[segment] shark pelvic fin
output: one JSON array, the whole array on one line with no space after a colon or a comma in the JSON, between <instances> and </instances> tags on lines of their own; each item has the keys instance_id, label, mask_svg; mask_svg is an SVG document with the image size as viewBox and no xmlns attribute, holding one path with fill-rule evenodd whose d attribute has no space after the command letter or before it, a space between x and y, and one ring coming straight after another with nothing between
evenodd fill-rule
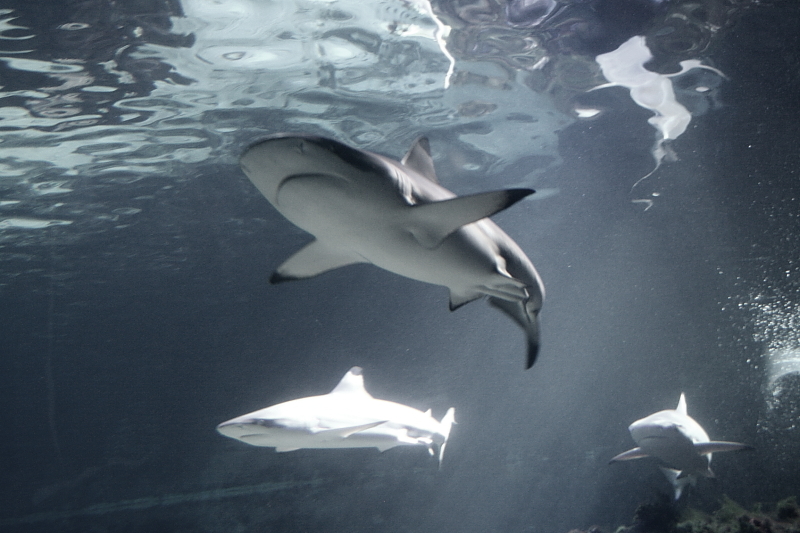
<instances>
[{"instance_id":1,"label":"shark pelvic fin","mask_svg":"<svg viewBox=\"0 0 800 533\"><path fill-rule=\"evenodd\" d=\"M709 466L705 471L698 472L698 474L704 477L709 478L716 478L714 473ZM686 479L692 479L693 474L689 473L685 471L681 471L679 475L677 476L677 480L680 481Z\"/></svg>"},{"instance_id":2,"label":"shark pelvic fin","mask_svg":"<svg viewBox=\"0 0 800 533\"><path fill-rule=\"evenodd\" d=\"M430 203L418 204L409 207L412 221L409 230L422 247L430 249L438 247L445 238L462 226L488 217L505 209L534 192L530 189L508 189L458 197Z\"/></svg>"},{"instance_id":3,"label":"shark pelvic fin","mask_svg":"<svg viewBox=\"0 0 800 533\"><path fill-rule=\"evenodd\" d=\"M424 177L435 183L439 183L435 171L433 161L431 155L429 142L426 137L420 137L414 141L408 152L401 161L401 164L415 171Z\"/></svg>"},{"instance_id":4,"label":"shark pelvic fin","mask_svg":"<svg viewBox=\"0 0 800 533\"><path fill-rule=\"evenodd\" d=\"M352 264L366 262L363 258L348 251L334 249L314 240L295 253L282 264L278 268L271 276L270 283L274 284L282 282L312 277L334 269Z\"/></svg>"},{"instance_id":5,"label":"shark pelvic fin","mask_svg":"<svg viewBox=\"0 0 800 533\"><path fill-rule=\"evenodd\" d=\"M483 296L479 293L472 292L461 294L456 293L451 290L450 295L449 307L450 311L454 311L466 304L471 302Z\"/></svg>"},{"instance_id":6,"label":"shark pelvic fin","mask_svg":"<svg viewBox=\"0 0 800 533\"><path fill-rule=\"evenodd\" d=\"M646 453L643 452L641 448L637 447L622 453L612 458L609 462L609 464L615 462L631 460L640 458L649 457Z\"/></svg>"}]
</instances>

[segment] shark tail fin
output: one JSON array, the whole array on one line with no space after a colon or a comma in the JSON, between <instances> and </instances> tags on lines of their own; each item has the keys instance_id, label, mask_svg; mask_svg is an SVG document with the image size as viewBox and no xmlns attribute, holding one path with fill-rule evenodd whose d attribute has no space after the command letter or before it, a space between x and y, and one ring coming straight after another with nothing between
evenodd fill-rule
<instances>
[{"instance_id":1,"label":"shark tail fin","mask_svg":"<svg viewBox=\"0 0 800 533\"><path fill-rule=\"evenodd\" d=\"M526 369L530 369L536 361L538 355L540 344L540 332L538 314L537 312L529 313L524 302L514 302L495 297L490 297L489 301L492 306L499 309L514 320L526 333L527 343L527 348Z\"/></svg>"},{"instance_id":2,"label":"shark tail fin","mask_svg":"<svg viewBox=\"0 0 800 533\"><path fill-rule=\"evenodd\" d=\"M665 476L673 486L674 494L674 501L679 500L685 487L689 485L695 486L697 479L696 475L689 474L681 476L682 472L678 470L661 466L663 467L659 467Z\"/></svg>"},{"instance_id":3,"label":"shark tail fin","mask_svg":"<svg viewBox=\"0 0 800 533\"><path fill-rule=\"evenodd\" d=\"M440 427L439 432L444 436L444 440L441 445L439 451L439 468L441 469L442 462L444 453L451 429L453 424L456 423L455 418L455 408L450 407L440 422Z\"/></svg>"}]
</instances>

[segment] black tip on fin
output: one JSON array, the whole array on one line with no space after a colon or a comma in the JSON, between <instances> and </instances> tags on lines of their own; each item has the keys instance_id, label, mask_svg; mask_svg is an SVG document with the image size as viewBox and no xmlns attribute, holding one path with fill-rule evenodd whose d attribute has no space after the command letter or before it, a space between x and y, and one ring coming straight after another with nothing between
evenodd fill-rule
<instances>
[{"instance_id":1,"label":"black tip on fin","mask_svg":"<svg viewBox=\"0 0 800 533\"><path fill-rule=\"evenodd\" d=\"M299 278L288 276L286 276L277 271L276 271L270 276L269 280L270 284L277 284L292 281L294 281Z\"/></svg>"},{"instance_id":2,"label":"black tip on fin","mask_svg":"<svg viewBox=\"0 0 800 533\"><path fill-rule=\"evenodd\" d=\"M503 209L505 209L511 206L530 195L535 193L536 191L532 189L522 188L517 188L515 189L508 189L505 191L507 194L507 202Z\"/></svg>"},{"instance_id":3,"label":"black tip on fin","mask_svg":"<svg viewBox=\"0 0 800 533\"><path fill-rule=\"evenodd\" d=\"M537 359L539 351L539 346L538 342L529 341L528 346L526 366L525 369L527 370L531 368L535 363Z\"/></svg>"}]
</instances>

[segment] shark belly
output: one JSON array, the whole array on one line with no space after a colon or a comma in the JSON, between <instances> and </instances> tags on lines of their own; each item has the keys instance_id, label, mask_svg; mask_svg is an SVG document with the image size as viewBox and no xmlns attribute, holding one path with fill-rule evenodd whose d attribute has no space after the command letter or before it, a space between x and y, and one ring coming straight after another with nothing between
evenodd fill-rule
<instances>
[{"instance_id":1,"label":"shark belly","mask_svg":"<svg viewBox=\"0 0 800 533\"><path fill-rule=\"evenodd\" d=\"M369 448L373 447L384 450L403 444L392 435L385 432L371 432L367 434L358 433L345 437L327 437L324 432L315 432L308 430L299 430L284 429L279 431L247 434L240 436L239 440L254 446L265 447L274 447L278 451L290 451L298 449L330 449L353 448Z\"/></svg>"},{"instance_id":2,"label":"shark belly","mask_svg":"<svg viewBox=\"0 0 800 533\"><path fill-rule=\"evenodd\" d=\"M468 295L472 298L488 294L512 301L523 301L527 296L522 283L513 279L506 271L504 258L499 255L497 246L482 228L481 224L494 224L488 220L465 225L455 231L434 248L427 248L417 240L411 227L403 222L410 208L397 197L377 202L371 193L369 202L365 201L365 191L352 187L348 179L327 175L305 175L286 179L278 190L277 206L281 213L294 224L317 237L319 241L336 244L337 251L373 264L381 268L412 279L447 287L454 293Z\"/></svg>"},{"instance_id":3,"label":"shark belly","mask_svg":"<svg viewBox=\"0 0 800 533\"><path fill-rule=\"evenodd\" d=\"M636 442L642 450L649 455L657 458L668 467L676 469L686 473L705 472L709 465L709 456L698 454L694 447L694 443L674 427L667 434L659 436L642 438Z\"/></svg>"}]
</instances>

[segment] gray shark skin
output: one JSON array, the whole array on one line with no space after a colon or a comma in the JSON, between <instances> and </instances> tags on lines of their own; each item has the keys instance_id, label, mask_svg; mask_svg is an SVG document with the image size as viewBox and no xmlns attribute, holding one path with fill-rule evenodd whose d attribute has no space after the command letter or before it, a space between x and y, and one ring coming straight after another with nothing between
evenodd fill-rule
<instances>
[{"instance_id":1,"label":"gray shark skin","mask_svg":"<svg viewBox=\"0 0 800 533\"><path fill-rule=\"evenodd\" d=\"M529 189L510 189L459 197L438 184L427 138L419 138L400 162L321 137L278 134L251 146L242 155L240 163L245 174L277 210L292 223L313 235L315 239L284 262L271 277L272 283L308 278L342 266L358 263L369 263L408 278L447 287L450 292L450 309L454 310L471 301L487 295L491 304L510 316L527 333L527 369L536 361L540 343L538 315L544 299L544 286L531 261L514 241L488 218L534 192Z\"/></svg>"},{"instance_id":2,"label":"gray shark skin","mask_svg":"<svg viewBox=\"0 0 800 533\"><path fill-rule=\"evenodd\" d=\"M675 493L675 499L679 498L682 491L686 484L695 484L697 476L708 477L715 477L710 468L712 453L717 452L753 449L748 445L740 443L720 441L711 441L703 428L692 418L687 413L685 397L682 393L676 410L664 410L634 422L628 428L637 446L612 458L610 463L648 457L656 457L663 466L662 471L673 486Z\"/></svg>"},{"instance_id":3,"label":"gray shark skin","mask_svg":"<svg viewBox=\"0 0 800 533\"><path fill-rule=\"evenodd\" d=\"M360 367L353 367L345 375L336 387L328 394L295 399L240 416L218 425L216 430L221 434L254 446L273 447L279 452L301 449L354 448L378 448L381 452L397 446L425 446L432 456L438 446L440 466L454 419L455 408L450 408L440 422L431 417L431 411L423 412L402 404L373 398L364 388L363 371Z\"/></svg>"}]
</instances>

